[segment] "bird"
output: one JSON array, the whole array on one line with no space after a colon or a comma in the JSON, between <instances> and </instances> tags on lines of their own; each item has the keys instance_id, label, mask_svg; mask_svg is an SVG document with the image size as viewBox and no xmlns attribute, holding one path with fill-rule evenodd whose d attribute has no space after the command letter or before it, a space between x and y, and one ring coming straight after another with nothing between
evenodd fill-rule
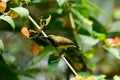
<instances>
[{"instance_id":1,"label":"bird","mask_svg":"<svg viewBox=\"0 0 120 80\"><path fill-rule=\"evenodd\" d=\"M72 46L78 48L73 41L65 37L61 36L52 35L48 35L48 37L47 38L54 47L64 49L66 50L67 48Z\"/></svg>"}]
</instances>

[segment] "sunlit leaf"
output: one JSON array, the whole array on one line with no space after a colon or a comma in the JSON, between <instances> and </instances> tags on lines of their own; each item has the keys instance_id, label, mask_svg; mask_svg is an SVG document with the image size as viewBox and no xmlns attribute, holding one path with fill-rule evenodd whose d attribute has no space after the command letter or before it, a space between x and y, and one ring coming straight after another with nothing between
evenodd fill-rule
<instances>
[{"instance_id":1,"label":"sunlit leaf","mask_svg":"<svg viewBox=\"0 0 120 80\"><path fill-rule=\"evenodd\" d=\"M101 42L101 40L105 40L106 39L106 35L104 33L100 33L93 31L93 36L94 36L100 40Z\"/></svg>"},{"instance_id":2,"label":"sunlit leaf","mask_svg":"<svg viewBox=\"0 0 120 80\"><path fill-rule=\"evenodd\" d=\"M84 18L83 22L87 24L92 26L93 22L90 20L86 18Z\"/></svg>"},{"instance_id":3,"label":"sunlit leaf","mask_svg":"<svg viewBox=\"0 0 120 80\"><path fill-rule=\"evenodd\" d=\"M74 36L75 34L75 38L79 47L81 47L81 50L84 52L88 50L94 46L94 45L98 43L98 39L93 39L95 38L85 35L83 35L75 33Z\"/></svg>"},{"instance_id":4,"label":"sunlit leaf","mask_svg":"<svg viewBox=\"0 0 120 80\"><path fill-rule=\"evenodd\" d=\"M20 7L15 7L17 8L12 8L10 9L18 13L24 22L28 17L29 15L29 12L26 8Z\"/></svg>"},{"instance_id":5,"label":"sunlit leaf","mask_svg":"<svg viewBox=\"0 0 120 80\"><path fill-rule=\"evenodd\" d=\"M102 74L101 75L95 76L95 80L107 80L105 79L106 75Z\"/></svg>"},{"instance_id":6,"label":"sunlit leaf","mask_svg":"<svg viewBox=\"0 0 120 80\"><path fill-rule=\"evenodd\" d=\"M44 58L49 55L55 53L55 50L53 46L47 46L38 54L40 55L36 56L33 58L31 64L30 62L30 67L31 67L38 63Z\"/></svg>"},{"instance_id":7,"label":"sunlit leaf","mask_svg":"<svg viewBox=\"0 0 120 80\"><path fill-rule=\"evenodd\" d=\"M2 56L7 64L9 65L13 63L15 60L15 58L12 54L8 53L3 53Z\"/></svg>"},{"instance_id":8,"label":"sunlit leaf","mask_svg":"<svg viewBox=\"0 0 120 80\"><path fill-rule=\"evenodd\" d=\"M116 75L113 77L113 80L120 80L120 76Z\"/></svg>"},{"instance_id":9,"label":"sunlit leaf","mask_svg":"<svg viewBox=\"0 0 120 80\"><path fill-rule=\"evenodd\" d=\"M7 6L6 2L1 1L0 4L0 12L4 12L6 10Z\"/></svg>"},{"instance_id":10,"label":"sunlit leaf","mask_svg":"<svg viewBox=\"0 0 120 80\"><path fill-rule=\"evenodd\" d=\"M4 45L1 39L0 42L0 55L4 49Z\"/></svg>"},{"instance_id":11,"label":"sunlit leaf","mask_svg":"<svg viewBox=\"0 0 120 80\"><path fill-rule=\"evenodd\" d=\"M2 16L4 15L0 16L0 19L5 21L9 23L14 30L15 28L15 24L13 20L10 16Z\"/></svg>"},{"instance_id":12,"label":"sunlit leaf","mask_svg":"<svg viewBox=\"0 0 120 80\"><path fill-rule=\"evenodd\" d=\"M92 26L85 23L83 23L82 27L88 31L90 33L92 33L93 29L92 31Z\"/></svg>"},{"instance_id":13,"label":"sunlit leaf","mask_svg":"<svg viewBox=\"0 0 120 80\"><path fill-rule=\"evenodd\" d=\"M69 0L56 0L59 6L61 6L66 2Z\"/></svg>"}]
</instances>

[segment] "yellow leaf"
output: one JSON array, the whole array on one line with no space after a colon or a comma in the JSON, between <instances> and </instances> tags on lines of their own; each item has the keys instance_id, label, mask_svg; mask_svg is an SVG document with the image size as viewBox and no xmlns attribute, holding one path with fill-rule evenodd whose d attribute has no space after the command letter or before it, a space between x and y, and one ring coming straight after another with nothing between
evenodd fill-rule
<instances>
[{"instance_id":1,"label":"yellow leaf","mask_svg":"<svg viewBox=\"0 0 120 80\"><path fill-rule=\"evenodd\" d=\"M82 76L77 75L76 77L75 75L75 80L84 80Z\"/></svg>"},{"instance_id":2,"label":"yellow leaf","mask_svg":"<svg viewBox=\"0 0 120 80\"><path fill-rule=\"evenodd\" d=\"M11 11L9 15L11 18L17 18L19 15L17 12Z\"/></svg>"},{"instance_id":3,"label":"yellow leaf","mask_svg":"<svg viewBox=\"0 0 120 80\"><path fill-rule=\"evenodd\" d=\"M90 76L86 79L89 80L95 80L94 77L95 76Z\"/></svg>"},{"instance_id":4,"label":"yellow leaf","mask_svg":"<svg viewBox=\"0 0 120 80\"><path fill-rule=\"evenodd\" d=\"M83 21L85 21L83 22L89 25L92 25L94 23L92 21L86 18L85 17Z\"/></svg>"}]
</instances>

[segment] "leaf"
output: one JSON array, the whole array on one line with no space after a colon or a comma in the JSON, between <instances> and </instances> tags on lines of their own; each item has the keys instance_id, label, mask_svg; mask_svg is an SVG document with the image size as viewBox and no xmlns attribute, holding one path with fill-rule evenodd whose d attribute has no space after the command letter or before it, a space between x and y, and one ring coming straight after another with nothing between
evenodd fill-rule
<instances>
[{"instance_id":1,"label":"leaf","mask_svg":"<svg viewBox=\"0 0 120 80\"><path fill-rule=\"evenodd\" d=\"M113 77L113 80L120 80L120 76L116 75Z\"/></svg>"},{"instance_id":2,"label":"leaf","mask_svg":"<svg viewBox=\"0 0 120 80\"><path fill-rule=\"evenodd\" d=\"M119 29L120 25L120 20L118 21L114 21L111 26L109 32L120 32L120 27Z\"/></svg>"},{"instance_id":3,"label":"leaf","mask_svg":"<svg viewBox=\"0 0 120 80\"><path fill-rule=\"evenodd\" d=\"M2 56L7 64L9 65L13 63L15 60L15 58L12 54L8 53L3 53Z\"/></svg>"},{"instance_id":4,"label":"leaf","mask_svg":"<svg viewBox=\"0 0 120 80\"><path fill-rule=\"evenodd\" d=\"M30 51L32 52L33 56L37 56L40 52L41 51L42 51L44 47L35 43L32 43L30 47Z\"/></svg>"},{"instance_id":5,"label":"leaf","mask_svg":"<svg viewBox=\"0 0 120 80\"><path fill-rule=\"evenodd\" d=\"M5 21L9 23L14 30L15 28L15 24L13 20L10 16L2 16L4 15L0 16L0 19Z\"/></svg>"},{"instance_id":6,"label":"leaf","mask_svg":"<svg viewBox=\"0 0 120 80\"><path fill-rule=\"evenodd\" d=\"M93 36L97 38L101 41L106 39L106 35L104 33L100 33L93 31Z\"/></svg>"},{"instance_id":7,"label":"leaf","mask_svg":"<svg viewBox=\"0 0 120 80\"><path fill-rule=\"evenodd\" d=\"M105 79L106 75L102 74L101 75L95 76L95 80L107 80Z\"/></svg>"},{"instance_id":8,"label":"leaf","mask_svg":"<svg viewBox=\"0 0 120 80\"><path fill-rule=\"evenodd\" d=\"M21 7L15 7L17 8L12 8L10 9L18 13L24 22L25 20L26 22L26 18L27 19L29 15L29 11L25 8Z\"/></svg>"},{"instance_id":9,"label":"leaf","mask_svg":"<svg viewBox=\"0 0 120 80\"><path fill-rule=\"evenodd\" d=\"M0 55L4 49L4 45L1 39L0 42Z\"/></svg>"},{"instance_id":10,"label":"leaf","mask_svg":"<svg viewBox=\"0 0 120 80\"><path fill-rule=\"evenodd\" d=\"M51 19L51 15L49 15L49 16L46 20L46 26L49 24Z\"/></svg>"},{"instance_id":11,"label":"leaf","mask_svg":"<svg viewBox=\"0 0 120 80\"><path fill-rule=\"evenodd\" d=\"M69 0L56 0L59 6L61 6L66 2Z\"/></svg>"},{"instance_id":12,"label":"leaf","mask_svg":"<svg viewBox=\"0 0 120 80\"><path fill-rule=\"evenodd\" d=\"M114 0L90 0L95 3L97 4L95 5L97 5L103 10L104 14L103 16L103 13L100 13L98 7L96 10L98 14L98 16L91 15L93 16L93 17L99 21L102 25L106 25L106 24L109 20L110 19L113 12L114 4Z\"/></svg>"},{"instance_id":13,"label":"leaf","mask_svg":"<svg viewBox=\"0 0 120 80\"><path fill-rule=\"evenodd\" d=\"M0 4L0 12L4 12L6 10L7 6L6 2L1 1Z\"/></svg>"},{"instance_id":14,"label":"leaf","mask_svg":"<svg viewBox=\"0 0 120 80\"><path fill-rule=\"evenodd\" d=\"M94 22L92 26L94 31L99 32L97 33L102 33L107 34L106 29L98 20L92 17L90 17L90 21L91 20Z\"/></svg>"},{"instance_id":15,"label":"leaf","mask_svg":"<svg viewBox=\"0 0 120 80\"><path fill-rule=\"evenodd\" d=\"M92 26L85 23L83 25L84 30L85 29L90 33L92 33L93 29L92 31Z\"/></svg>"},{"instance_id":16,"label":"leaf","mask_svg":"<svg viewBox=\"0 0 120 80\"><path fill-rule=\"evenodd\" d=\"M81 15L79 11L78 13L78 10L76 10L73 8L71 8L71 10L74 16L74 19L75 23L82 27L90 33L92 33L92 26L86 23L85 20L84 16Z\"/></svg>"},{"instance_id":17,"label":"leaf","mask_svg":"<svg viewBox=\"0 0 120 80\"><path fill-rule=\"evenodd\" d=\"M118 59L120 59L120 53L119 49L115 48L111 48L110 46L110 48L106 47L104 47L108 52L112 54Z\"/></svg>"},{"instance_id":18,"label":"leaf","mask_svg":"<svg viewBox=\"0 0 120 80\"><path fill-rule=\"evenodd\" d=\"M13 18L13 19L18 17L19 15L17 12L11 11L9 14L10 17Z\"/></svg>"},{"instance_id":19,"label":"leaf","mask_svg":"<svg viewBox=\"0 0 120 80\"><path fill-rule=\"evenodd\" d=\"M24 27L21 29L21 33L28 38L29 38L30 34L27 28L28 27Z\"/></svg>"},{"instance_id":20,"label":"leaf","mask_svg":"<svg viewBox=\"0 0 120 80\"><path fill-rule=\"evenodd\" d=\"M55 53L56 50L55 50L53 46L47 46L38 54L40 55L36 56L33 58L31 63L30 64L30 68L34 66L35 64L39 63L42 59L51 54Z\"/></svg>"},{"instance_id":21,"label":"leaf","mask_svg":"<svg viewBox=\"0 0 120 80\"><path fill-rule=\"evenodd\" d=\"M32 1L30 0L24 0L25 2L30 3Z\"/></svg>"},{"instance_id":22,"label":"leaf","mask_svg":"<svg viewBox=\"0 0 120 80\"><path fill-rule=\"evenodd\" d=\"M77 75L75 76L75 80L83 80L85 79L81 76Z\"/></svg>"},{"instance_id":23,"label":"leaf","mask_svg":"<svg viewBox=\"0 0 120 80\"><path fill-rule=\"evenodd\" d=\"M93 39L95 38L85 35L83 35L75 33L74 35L76 40L79 47L81 48L82 52L86 52L87 51L91 48L96 44L98 43L98 39Z\"/></svg>"},{"instance_id":24,"label":"leaf","mask_svg":"<svg viewBox=\"0 0 120 80\"><path fill-rule=\"evenodd\" d=\"M59 61L59 56L57 56L54 54L53 54L49 56L48 63L48 68L50 73L53 74L53 73L56 69L58 65Z\"/></svg>"}]
</instances>

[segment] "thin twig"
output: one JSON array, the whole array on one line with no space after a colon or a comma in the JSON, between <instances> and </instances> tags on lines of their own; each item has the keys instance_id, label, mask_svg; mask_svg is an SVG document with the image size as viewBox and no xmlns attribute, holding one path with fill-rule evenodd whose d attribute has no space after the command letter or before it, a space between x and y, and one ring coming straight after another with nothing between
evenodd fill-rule
<instances>
[{"instance_id":1,"label":"thin twig","mask_svg":"<svg viewBox=\"0 0 120 80\"><path fill-rule=\"evenodd\" d=\"M64 56L64 54L62 54L61 57L69 67L75 75L76 76L78 76L77 72L76 72L66 59Z\"/></svg>"},{"instance_id":2,"label":"thin twig","mask_svg":"<svg viewBox=\"0 0 120 80\"><path fill-rule=\"evenodd\" d=\"M49 37L47 35L41 28L32 18L33 17L29 16L30 21L35 25L38 30L41 30L41 32L45 37Z\"/></svg>"}]
</instances>

